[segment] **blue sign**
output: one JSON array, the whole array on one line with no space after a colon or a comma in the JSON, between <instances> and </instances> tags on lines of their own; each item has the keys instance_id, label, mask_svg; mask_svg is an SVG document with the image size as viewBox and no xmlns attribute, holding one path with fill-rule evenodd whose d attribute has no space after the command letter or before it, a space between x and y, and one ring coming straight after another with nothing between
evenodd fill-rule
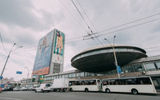
<instances>
[{"instance_id":1,"label":"blue sign","mask_svg":"<svg viewBox=\"0 0 160 100\"><path fill-rule=\"evenodd\" d=\"M121 66L117 66L117 72L120 74L122 71L120 67Z\"/></svg>"},{"instance_id":2,"label":"blue sign","mask_svg":"<svg viewBox=\"0 0 160 100\"><path fill-rule=\"evenodd\" d=\"M22 74L22 72L20 71L16 71L16 74Z\"/></svg>"},{"instance_id":3,"label":"blue sign","mask_svg":"<svg viewBox=\"0 0 160 100\"><path fill-rule=\"evenodd\" d=\"M0 76L0 80L4 79L3 78L3 76Z\"/></svg>"}]
</instances>

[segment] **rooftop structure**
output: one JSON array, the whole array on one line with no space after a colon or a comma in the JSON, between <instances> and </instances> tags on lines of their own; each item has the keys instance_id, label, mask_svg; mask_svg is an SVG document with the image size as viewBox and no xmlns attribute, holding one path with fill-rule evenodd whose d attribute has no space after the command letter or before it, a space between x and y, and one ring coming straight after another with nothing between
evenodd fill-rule
<instances>
[{"instance_id":1,"label":"rooftop structure","mask_svg":"<svg viewBox=\"0 0 160 100\"><path fill-rule=\"evenodd\" d=\"M106 72L111 70L116 69L113 52L113 46L104 46L102 47L98 47L90 49L87 50L80 53L76 55L71 59L71 63L73 67L77 68L79 70L89 72ZM114 50L115 50L118 63L118 65L122 66L127 64L134 60L141 58L147 57L146 52L145 50L137 47L131 46L123 46L117 45L119 46L114 46Z\"/></svg>"}]
</instances>

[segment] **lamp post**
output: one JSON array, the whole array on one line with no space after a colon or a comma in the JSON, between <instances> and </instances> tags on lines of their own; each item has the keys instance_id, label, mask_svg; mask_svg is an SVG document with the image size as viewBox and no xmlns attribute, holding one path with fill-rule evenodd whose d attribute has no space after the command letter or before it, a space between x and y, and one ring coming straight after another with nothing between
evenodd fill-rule
<instances>
[{"instance_id":1,"label":"lamp post","mask_svg":"<svg viewBox=\"0 0 160 100\"><path fill-rule=\"evenodd\" d=\"M3 75L5 68L9 58L12 51L12 50L16 44L17 43L14 43L10 51L9 52L9 53L6 60L3 68L1 73L1 77Z\"/></svg>"},{"instance_id":2,"label":"lamp post","mask_svg":"<svg viewBox=\"0 0 160 100\"><path fill-rule=\"evenodd\" d=\"M117 57L115 49L115 42L114 44L116 36L114 36L113 44L109 43L111 42L106 38L103 39L105 40L110 44L111 44L112 50L113 48L113 52L115 63L117 73L119 79L120 78L120 74L118 70L119 68L117 67L119 67L117 59Z\"/></svg>"},{"instance_id":3,"label":"lamp post","mask_svg":"<svg viewBox=\"0 0 160 100\"><path fill-rule=\"evenodd\" d=\"M5 69L9 58L13 50L13 49L16 44L16 43L13 43L13 45L10 51L9 52L8 56L8 55L3 68L0 76L3 78L3 74ZM18 48L22 48L23 46L19 46ZM0 82L2 81L2 80ZM16 48L17 49L17 48Z\"/></svg>"}]
</instances>

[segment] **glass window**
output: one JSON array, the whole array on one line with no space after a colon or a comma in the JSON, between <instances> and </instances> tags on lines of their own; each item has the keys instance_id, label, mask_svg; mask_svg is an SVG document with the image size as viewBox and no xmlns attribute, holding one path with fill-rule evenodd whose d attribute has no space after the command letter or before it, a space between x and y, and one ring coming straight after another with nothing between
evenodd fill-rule
<instances>
[{"instance_id":1,"label":"glass window","mask_svg":"<svg viewBox=\"0 0 160 100\"><path fill-rule=\"evenodd\" d=\"M154 63L146 63L145 65L145 69L148 71L152 70L156 70Z\"/></svg>"},{"instance_id":2,"label":"glass window","mask_svg":"<svg viewBox=\"0 0 160 100\"><path fill-rule=\"evenodd\" d=\"M156 62L156 64L158 68L159 70L160 68L160 62Z\"/></svg>"},{"instance_id":3,"label":"glass window","mask_svg":"<svg viewBox=\"0 0 160 100\"><path fill-rule=\"evenodd\" d=\"M84 77L84 72L81 72L80 75L82 77Z\"/></svg>"},{"instance_id":4,"label":"glass window","mask_svg":"<svg viewBox=\"0 0 160 100\"><path fill-rule=\"evenodd\" d=\"M136 79L127 79L127 83L128 85L132 85L137 84L137 83Z\"/></svg>"},{"instance_id":5,"label":"glass window","mask_svg":"<svg viewBox=\"0 0 160 100\"><path fill-rule=\"evenodd\" d=\"M137 84L151 84L151 82L149 78L147 77L145 78L137 78Z\"/></svg>"},{"instance_id":6,"label":"glass window","mask_svg":"<svg viewBox=\"0 0 160 100\"><path fill-rule=\"evenodd\" d=\"M138 64L136 65L134 65L135 72L140 72L144 71L144 67L143 69L142 65Z\"/></svg>"}]
</instances>

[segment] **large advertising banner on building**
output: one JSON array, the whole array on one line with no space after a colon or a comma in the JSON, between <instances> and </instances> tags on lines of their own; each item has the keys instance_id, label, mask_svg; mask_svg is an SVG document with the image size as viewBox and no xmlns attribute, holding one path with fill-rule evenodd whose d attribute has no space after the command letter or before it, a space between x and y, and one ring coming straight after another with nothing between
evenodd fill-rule
<instances>
[{"instance_id":1,"label":"large advertising banner on building","mask_svg":"<svg viewBox=\"0 0 160 100\"><path fill-rule=\"evenodd\" d=\"M53 31L52 31L49 33L44 37L40 39L38 47L35 61L34 66L33 73L31 74L36 75L44 75L49 74L49 68L51 60L51 57L52 53L51 55L52 51L51 53L52 47L53 35Z\"/></svg>"},{"instance_id":2,"label":"large advertising banner on building","mask_svg":"<svg viewBox=\"0 0 160 100\"><path fill-rule=\"evenodd\" d=\"M64 43L65 39L64 41L65 38L64 33L61 32L57 30L55 30L55 37L54 41L55 39L54 44L54 54L60 55L63 56L64 54Z\"/></svg>"}]
</instances>

